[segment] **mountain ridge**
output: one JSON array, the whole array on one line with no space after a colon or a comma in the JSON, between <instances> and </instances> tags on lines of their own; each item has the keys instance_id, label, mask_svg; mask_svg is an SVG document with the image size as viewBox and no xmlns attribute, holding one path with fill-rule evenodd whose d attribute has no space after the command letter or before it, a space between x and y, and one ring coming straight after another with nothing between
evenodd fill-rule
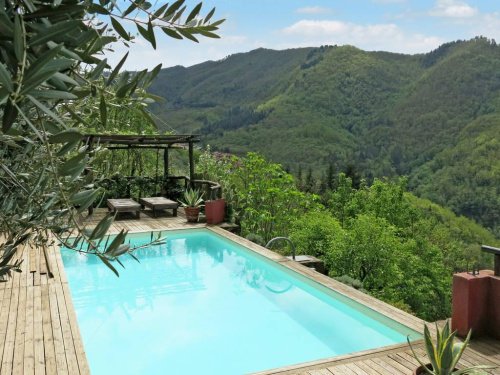
<instances>
[{"instance_id":1,"label":"mountain ridge","mask_svg":"<svg viewBox=\"0 0 500 375\"><path fill-rule=\"evenodd\" d=\"M407 175L413 192L454 209L456 213L470 216L500 235L498 208L500 204L500 145L495 141L500 133L500 47L493 41L479 37L471 40L446 43L428 54L407 55L380 51L367 52L352 46L324 46L277 51L262 49L230 56L220 61L203 63L181 70L172 67L162 71L150 89L153 93L167 98L166 104L153 108L170 126L180 132L198 132L215 149L241 154L250 151L257 151L292 170L312 168L318 178L331 163L339 171L352 164L369 181L375 177Z\"/></svg>"}]
</instances>

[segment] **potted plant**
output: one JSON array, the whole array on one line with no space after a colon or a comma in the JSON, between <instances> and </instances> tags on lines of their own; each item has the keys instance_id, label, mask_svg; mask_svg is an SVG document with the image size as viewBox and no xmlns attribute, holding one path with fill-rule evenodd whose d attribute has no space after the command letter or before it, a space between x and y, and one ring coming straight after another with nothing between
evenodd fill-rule
<instances>
[{"instance_id":1,"label":"potted plant","mask_svg":"<svg viewBox=\"0 0 500 375\"><path fill-rule=\"evenodd\" d=\"M429 329L424 324L424 339L426 352L430 363L424 364L417 356L408 338L408 343L414 356L420 365L417 369L414 370L414 375L424 374L441 375L487 374L484 370L494 368L490 366L474 366L458 370L456 366L469 342L471 334L470 330L464 342L454 342L457 331L450 332L449 322L448 320L441 331L436 323L436 343L433 342Z\"/></svg>"},{"instance_id":2,"label":"potted plant","mask_svg":"<svg viewBox=\"0 0 500 375\"><path fill-rule=\"evenodd\" d=\"M179 202L184 208L185 214L188 222L198 222L198 220L200 209L203 205L202 204L203 200L202 195L198 190L191 189L187 189L183 195L183 199L179 200Z\"/></svg>"}]
</instances>

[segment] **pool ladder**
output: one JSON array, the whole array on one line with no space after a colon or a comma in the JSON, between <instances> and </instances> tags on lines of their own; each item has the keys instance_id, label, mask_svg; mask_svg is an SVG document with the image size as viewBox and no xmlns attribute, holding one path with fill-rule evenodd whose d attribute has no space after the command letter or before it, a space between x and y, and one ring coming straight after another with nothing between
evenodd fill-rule
<instances>
[{"instance_id":1,"label":"pool ladder","mask_svg":"<svg viewBox=\"0 0 500 375\"><path fill-rule=\"evenodd\" d=\"M290 238L286 237L277 237L273 238L264 246L269 249L270 248L269 246L276 241L281 240L287 241L290 245L292 250L292 258L295 262L296 249L294 244Z\"/></svg>"}]
</instances>

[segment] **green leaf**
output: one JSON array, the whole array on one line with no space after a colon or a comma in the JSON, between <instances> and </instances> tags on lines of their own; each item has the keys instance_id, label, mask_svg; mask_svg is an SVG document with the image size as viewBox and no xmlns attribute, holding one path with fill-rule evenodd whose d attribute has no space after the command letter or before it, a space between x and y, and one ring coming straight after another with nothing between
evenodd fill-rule
<instances>
[{"instance_id":1,"label":"green leaf","mask_svg":"<svg viewBox=\"0 0 500 375\"><path fill-rule=\"evenodd\" d=\"M122 13L122 17L126 17L128 15L136 9L137 9L137 4L136 6L135 2L132 2L130 6Z\"/></svg>"},{"instance_id":2,"label":"green leaf","mask_svg":"<svg viewBox=\"0 0 500 375\"><path fill-rule=\"evenodd\" d=\"M162 27L161 29L169 36L176 39L183 39L183 37L178 33L175 30L167 28L168 27Z\"/></svg>"},{"instance_id":3,"label":"green leaf","mask_svg":"<svg viewBox=\"0 0 500 375\"><path fill-rule=\"evenodd\" d=\"M174 23L178 21L179 20L186 9L186 6L185 6L179 10L172 19L171 22L172 23Z\"/></svg>"},{"instance_id":4,"label":"green leaf","mask_svg":"<svg viewBox=\"0 0 500 375\"><path fill-rule=\"evenodd\" d=\"M0 34L8 38L12 38L13 34L13 30L14 26L11 19L5 12L6 11L0 11ZM0 7L0 9L4 9L4 7Z\"/></svg>"},{"instance_id":5,"label":"green leaf","mask_svg":"<svg viewBox=\"0 0 500 375\"><path fill-rule=\"evenodd\" d=\"M94 14L96 14L109 15L110 13L107 9L100 5L95 3L91 3L88 8L89 13Z\"/></svg>"},{"instance_id":6,"label":"green leaf","mask_svg":"<svg viewBox=\"0 0 500 375\"><path fill-rule=\"evenodd\" d=\"M5 87L9 92L13 92L12 80L11 76L9 72L6 68L4 64L0 62L0 82L4 88Z\"/></svg>"},{"instance_id":7,"label":"green leaf","mask_svg":"<svg viewBox=\"0 0 500 375\"><path fill-rule=\"evenodd\" d=\"M148 25L147 32L149 36L149 40L154 50L155 49L156 51L156 40L154 32L154 29L151 20L148 23Z\"/></svg>"},{"instance_id":8,"label":"green leaf","mask_svg":"<svg viewBox=\"0 0 500 375\"><path fill-rule=\"evenodd\" d=\"M59 54L63 46L64 45L60 44L55 47L50 49L36 58L26 71L24 77L29 78L40 72L43 67Z\"/></svg>"},{"instance_id":9,"label":"green leaf","mask_svg":"<svg viewBox=\"0 0 500 375\"><path fill-rule=\"evenodd\" d=\"M64 21L42 29L40 29L36 35L30 39L29 44L31 47L56 39L62 35L65 35L70 32L75 30L75 28L79 28L82 24L81 21L75 20L68 21Z\"/></svg>"},{"instance_id":10,"label":"green leaf","mask_svg":"<svg viewBox=\"0 0 500 375\"><path fill-rule=\"evenodd\" d=\"M162 64L158 64L152 71L147 74L147 77L145 82L145 86L148 86L157 76L161 70L162 66Z\"/></svg>"},{"instance_id":11,"label":"green leaf","mask_svg":"<svg viewBox=\"0 0 500 375\"><path fill-rule=\"evenodd\" d=\"M135 85L136 85L136 81L134 80L130 82L123 85L118 88L115 94L117 98L124 98L128 91Z\"/></svg>"},{"instance_id":12,"label":"green leaf","mask_svg":"<svg viewBox=\"0 0 500 375\"><path fill-rule=\"evenodd\" d=\"M100 104L99 106L100 112L101 123L104 129L105 128L107 127L107 108L105 99L104 95L101 95L100 100Z\"/></svg>"},{"instance_id":13,"label":"green leaf","mask_svg":"<svg viewBox=\"0 0 500 375\"><path fill-rule=\"evenodd\" d=\"M203 21L203 23L206 23L211 19L215 12L216 8L214 7L207 15Z\"/></svg>"},{"instance_id":14,"label":"green leaf","mask_svg":"<svg viewBox=\"0 0 500 375\"><path fill-rule=\"evenodd\" d=\"M79 83L72 78L65 74L60 72L56 72L52 78L51 77L50 82L52 82L55 80L62 82L64 82L70 84L74 86L79 86ZM66 88L63 90L65 91L68 89Z\"/></svg>"},{"instance_id":15,"label":"green leaf","mask_svg":"<svg viewBox=\"0 0 500 375\"><path fill-rule=\"evenodd\" d=\"M185 0L178 0L172 4L173 5L169 7L165 14L165 17L169 17L168 16L173 14L184 4Z\"/></svg>"},{"instance_id":16,"label":"green leaf","mask_svg":"<svg viewBox=\"0 0 500 375\"><path fill-rule=\"evenodd\" d=\"M24 54L25 46L24 35L21 22L23 22L20 15L16 14L14 18L14 36L13 40L14 48L15 55L18 62L22 62Z\"/></svg>"},{"instance_id":17,"label":"green leaf","mask_svg":"<svg viewBox=\"0 0 500 375\"><path fill-rule=\"evenodd\" d=\"M136 24L136 26L140 34L148 41L149 41L153 48L156 48L156 43L154 34L151 24L151 22L148 22L148 27L147 29L138 24Z\"/></svg>"},{"instance_id":18,"label":"green leaf","mask_svg":"<svg viewBox=\"0 0 500 375\"><path fill-rule=\"evenodd\" d=\"M161 17L161 16L165 10L166 10L169 5L169 3L167 3L165 4L159 8L154 12L154 17L157 18Z\"/></svg>"},{"instance_id":19,"label":"green leaf","mask_svg":"<svg viewBox=\"0 0 500 375\"><path fill-rule=\"evenodd\" d=\"M47 115L50 117L62 126L64 127L66 126L64 122L52 111L42 103L33 97L29 95L26 97L41 110Z\"/></svg>"},{"instance_id":20,"label":"green leaf","mask_svg":"<svg viewBox=\"0 0 500 375\"><path fill-rule=\"evenodd\" d=\"M111 22L114 29L122 38L128 41L130 41L130 36L126 31L119 21L118 21L113 17L109 17L111 18Z\"/></svg>"},{"instance_id":21,"label":"green leaf","mask_svg":"<svg viewBox=\"0 0 500 375\"><path fill-rule=\"evenodd\" d=\"M67 19L71 16L81 14L85 9L83 4L74 4L70 5L63 5L56 8L49 6L40 6L35 12L24 14L23 19L28 20L45 17L49 17L54 19L58 19L62 18ZM63 17L57 17L61 15ZM87 6L85 3L85 7Z\"/></svg>"},{"instance_id":22,"label":"green leaf","mask_svg":"<svg viewBox=\"0 0 500 375\"><path fill-rule=\"evenodd\" d=\"M424 326L424 338L425 346L429 360L433 368L438 368L438 354L434 345L432 339L430 332L427 326Z\"/></svg>"},{"instance_id":23,"label":"green leaf","mask_svg":"<svg viewBox=\"0 0 500 375\"><path fill-rule=\"evenodd\" d=\"M64 145L61 148L56 154L56 155L60 157L63 156L73 150L80 144L80 140L74 140L69 142L68 142Z\"/></svg>"},{"instance_id":24,"label":"green leaf","mask_svg":"<svg viewBox=\"0 0 500 375\"><path fill-rule=\"evenodd\" d=\"M75 95L69 92L56 90L36 90L38 91L33 91L30 93L33 97L46 99L59 100L74 100L79 98Z\"/></svg>"},{"instance_id":25,"label":"green leaf","mask_svg":"<svg viewBox=\"0 0 500 375\"><path fill-rule=\"evenodd\" d=\"M79 141L82 139L82 135L79 130L75 129L69 129L67 130L66 130L50 136L49 138L49 142L53 144L71 142L76 140Z\"/></svg>"},{"instance_id":26,"label":"green leaf","mask_svg":"<svg viewBox=\"0 0 500 375\"><path fill-rule=\"evenodd\" d=\"M51 70L49 71L41 71L37 74L33 75L32 77L28 78L23 81L23 86L21 92L21 94L28 94L33 90L37 88L44 82L50 79L56 72L57 71Z\"/></svg>"},{"instance_id":27,"label":"green leaf","mask_svg":"<svg viewBox=\"0 0 500 375\"><path fill-rule=\"evenodd\" d=\"M9 100L5 106L2 121L2 131L5 133L11 128L18 115L18 111L17 107L13 105L11 101Z\"/></svg>"},{"instance_id":28,"label":"green leaf","mask_svg":"<svg viewBox=\"0 0 500 375\"><path fill-rule=\"evenodd\" d=\"M207 31L202 30L198 30L198 33L206 37L210 38L214 38L219 39L220 37L220 36L214 33Z\"/></svg>"},{"instance_id":29,"label":"green leaf","mask_svg":"<svg viewBox=\"0 0 500 375\"><path fill-rule=\"evenodd\" d=\"M178 32L188 39L189 39L197 43L200 42L188 31L186 30L188 29L176 28Z\"/></svg>"},{"instance_id":30,"label":"green leaf","mask_svg":"<svg viewBox=\"0 0 500 375\"><path fill-rule=\"evenodd\" d=\"M6 102L9 95L10 94L7 88L3 87L1 88L0 89L0 105L2 105Z\"/></svg>"},{"instance_id":31,"label":"green leaf","mask_svg":"<svg viewBox=\"0 0 500 375\"><path fill-rule=\"evenodd\" d=\"M101 239L105 236L108 231L114 220L114 215L110 214L109 214L102 219L101 219L92 232L89 237L90 240L94 240Z\"/></svg>"},{"instance_id":32,"label":"green leaf","mask_svg":"<svg viewBox=\"0 0 500 375\"><path fill-rule=\"evenodd\" d=\"M213 27L216 27L223 23L224 21L225 23L225 19L222 19L217 21L213 23L211 23L212 28Z\"/></svg>"},{"instance_id":33,"label":"green leaf","mask_svg":"<svg viewBox=\"0 0 500 375\"><path fill-rule=\"evenodd\" d=\"M118 277L119 277L119 274L115 267L110 263L108 259L105 259L107 258L101 255L99 253L98 256L103 263Z\"/></svg>"},{"instance_id":34,"label":"green leaf","mask_svg":"<svg viewBox=\"0 0 500 375\"><path fill-rule=\"evenodd\" d=\"M127 233L128 232L122 229L119 233L113 240L110 245L109 245L105 251L105 253L113 253L113 251L119 247L124 241L126 237Z\"/></svg>"},{"instance_id":35,"label":"green leaf","mask_svg":"<svg viewBox=\"0 0 500 375\"><path fill-rule=\"evenodd\" d=\"M70 199L72 204L78 206L77 212L81 213L90 207L94 203L101 193L101 189L92 189L88 190L81 191L73 195Z\"/></svg>"},{"instance_id":36,"label":"green leaf","mask_svg":"<svg viewBox=\"0 0 500 375\"><path fill-rule=\"evenodd\" d=\"M80 176L85 168L88 158L87 154L84 152L82 152L71 158L62 164L58 169L59 174L63 176L69 176L73 180Z\"/></svg>"},{"instance_id":37,"label":"green leaf","mask_svg":"<svg viewBox=\"0 0 500 375\"><path fill-rule=\"evenodd\" d=\"M112 254L114 257L118 257L126 253L130 250L130 245L126 244L122 244L118 246L118 248L113 251Z\"/></svg>"},{"instance_id":38,"label":"green leaf","mask_svg":"<svg viewBox=\"0 0 500 375\"><path fill-rule=\"evenodd\" d=\"M108 65L107 64L107 59L102 59L91 72L89 76L89 77L91 80L95 80L102 76L102 74L104 70Z\"/></svg>"},{"instance_id":39,"label":"green leaf","mask_svg":"<svg viewBox=\"0 0 500 375\"><path fill-rule=\"evenodd\" d=\"M107 81L106 85L109 86L113 81L120 71L126 60L129 52L127 52L117 65L110 75Z\"/></svg>"},{"instance_id":40,"label":"green leaf","mask_svg":"<svg viewBox=\"0 0 500 375\"><path fill-rule=\"evenodd\" d=\"M188 23L192 20L196 18L200 12L200 11L202 7L202 2L201 2L196 5L188 16L185 22Z\"/></svg>"}]
</instances>

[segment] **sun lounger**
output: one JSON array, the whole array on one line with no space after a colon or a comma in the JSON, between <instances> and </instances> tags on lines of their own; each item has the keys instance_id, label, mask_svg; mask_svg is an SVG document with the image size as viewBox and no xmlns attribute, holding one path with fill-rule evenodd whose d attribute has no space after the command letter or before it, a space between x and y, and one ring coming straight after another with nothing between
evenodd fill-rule
<instances>
[{"instance_id":1,"label":"sun lounger","mask_svg":"<svg viewBox=\"0 0 500 375\"><path fill-rule=\"evenodd\" d=\"M153 217L156 217L157 211L168 209L173 209L173 217L177 216L177 209L179 205L178 203L169 199L162 197L150 197L146 198L142 198L138 200L144 210L145 206L153 210Z\"/></svg>"},{"instance_id":2,"label":"sun lounger","mask_svg":"<svg viewBox=\"0 0 500 375\"><path fill-rule=\"evenodd\" d=\"M108 208L110 211L118 213L123 212L134 212L139 220L140 216L141 205L133 199L108 199L107 202Z\"/></svg>"}]
</instances>

